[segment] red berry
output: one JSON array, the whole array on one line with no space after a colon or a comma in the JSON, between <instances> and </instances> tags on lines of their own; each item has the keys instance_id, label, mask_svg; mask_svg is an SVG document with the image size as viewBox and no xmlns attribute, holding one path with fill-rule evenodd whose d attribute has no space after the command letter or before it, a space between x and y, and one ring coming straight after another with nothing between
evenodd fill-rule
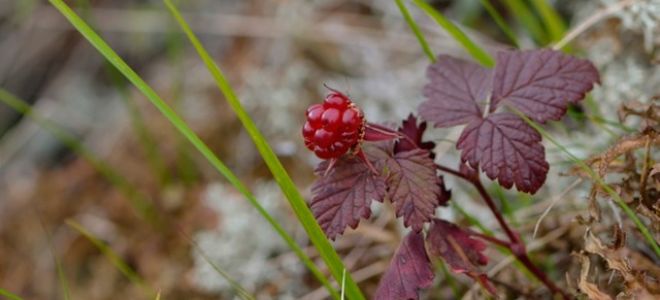
<instances>
[{"instance_id":1,"label":"red berry","mask_svg":"<svg viewBox=\"0 0 660 300\"><path fill-rule=\"evenodd\" d=\"M323 126L327 129L331 130L335 130L342 125L341 122L342 113L336 108L330 108L325 110L322 114L321 118Z\"/></svg>"},{"instance_id":2,"label":"red berry","mask_svg":"<svg viewBox=\"0 0 660 300\"><path fill-rule=\"evenodd\" d=\"M341 108L345 107L352 103L350 99L346 96L345 95L335 91L334 91L328 95L324 101L324 106L328 107L332 107Z\"/></svg>"},{"instance_id":3,"label":"red berry","mask_svg":"<svg viewBox=\"0 0 660 300\"><path fill-rule=\"evenodd\" d=\"M310 106L307 111L307 118L308 122L309 122L317 127L321 124L321 116L324 110L324 109L323 105L317 104Z\"/></svg>"},{"instance_id":4,"label":"red berry","mask_svg":"<svg viewBox=\"0 0 660 300\"><path fill-rule=\"evenodd\" d=\"M307 121L303 127L302 133L304 138L305 146L314 152L319 158L326 159L336 158L355 148L364 132L364 119L362 114L358 107L354 105L350 99L345 95L336 91L334 91L327 96L322 104L314 104L307 109Z\"/></svg>"}]
</instances>

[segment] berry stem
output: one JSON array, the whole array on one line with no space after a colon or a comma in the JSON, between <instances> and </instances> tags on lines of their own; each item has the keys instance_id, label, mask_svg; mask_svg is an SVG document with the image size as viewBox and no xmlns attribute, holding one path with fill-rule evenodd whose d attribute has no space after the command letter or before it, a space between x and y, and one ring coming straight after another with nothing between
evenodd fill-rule
<instances>
[{"instance_id":1,"label":"berry stem","mask_svg":"<svg viewBox=\"0 0 660 300\"><path fill-rule=\"evenodd\" d=\"M490 196L485 189L479 177L471 177L457 170L437 164L438 169L463 179L473 184L491 211L495 216L498 222L508 237L511 242L507 242L494 237L487 236L482 234L476 234L476 236L493 243L504 247L511 251L512 254L541 282L551 291L556 294L560 294L563 299L571 299L570 295L558 287L532 262L527 253L525 245L516 232L512 230L501 214Z\"/></svg>"},{"instance_id":2,"label":"berry stem","mask_svg":"<svg viewBox=\"0 0 660 300\"><path fill-rule=\"evenodd\" d=\"M367 122L365 125L365 131L363 139L366 141L385 141L400 138L404 136L398 132L384 126Z\"/></svg>"},{"instance_id":3,"label":"berry stem","mask_svg":"<svg viewBox=\"0 0 660 300\"><path fill-rule=\"evenodd\" d=\"M357 157L364 162L374 175L378 176L379 174L379 172L377 170L362 150L363 149L358 149Z\"/></svg>"}]
</instances>

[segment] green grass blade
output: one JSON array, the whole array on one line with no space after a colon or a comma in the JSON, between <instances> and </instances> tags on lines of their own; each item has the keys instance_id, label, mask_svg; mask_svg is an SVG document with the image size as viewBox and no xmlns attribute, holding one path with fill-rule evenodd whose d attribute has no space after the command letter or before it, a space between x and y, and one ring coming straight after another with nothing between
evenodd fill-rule
<instances>
[{"instance_id":1,"label":"green grass blade","mask_svg":"<svg viewBox=\"0 0 660 300\"><path fill-rule=\"evenodd\" d=\"M62 298L65 300L70 300L70 292L68 282L61 262L56 253L55 247L53 245L52 237L51 233L47 230L40 211L35 205L34 210L36 213L39 220L40 225L43 231L46 236L47 243L55 264L58 279L58 283L60 287L62 294Z\"/></svg>"},{"instance_id":2,"label":"green grass blade","mask_svg":"<svg viewBox=\"0 0 660 300\"><path fill-rule=\"evenodd\" d=\"M4 289L0 288L0 296L2 296L9 300L22 300L22 298L17 295L10 292Z\"/></svg>"},{"instance_id":3,"label":"green grass blade","mask_svg":"<svg viewBox=\"0 0 660 300\"><path fill-rule=\"evenodd\" d=\"M470 214L458 204L454 201L450 201L450 205L462 215L467 221L469 225L475 226L480 229L480 231L489 236L494 236L494 232L482 224L479 220Z\"/></svg>"},{"instance_id":4,"label":"green grass blade","mask_svg":"<svg viewBox=\"0 0 660 300\"><path fill-rule=\"evenodd\" d=\"M146 157L147 162L153 173L158 176L160 187L167 185L170 180L168 171L162 154L157 147L156 139L145 123L144 118L135 100L130 94L129 90L124 84L124 78L113 66L106 62L106 70L113 81L114 85L120 94L120 97L128 111L130 121L133 129Z\"/></svg>"},{"instance_id":5,"label":"green grass blade","mask_svg":"<svg viewBox=\"0 0 660 300\"><path fill-rule=\"evenodd\" d=\"M130 94L125 78L108 62L104 60L104 70L119 93L122 101L127 109L132 129L135 133L139 143L143 150L146 157L147 163L151 170L158 178L159 188L161 188L169 183L169 176L164 159L157 147L154 136L147 126L145 125L144 118L137 105L135 100ZM86 20L90 27L94 28L94 20L91 13L92 6L88 0L78 0L76 4L79 9L81 16Z\"/></svg>"},{"instance_id":6,"label":"green grass blade","mask_svg":"<svg viewBox=\"0 0 660 300\"><path fill-rule=\"evenodd\" d=\"M538 44L544 45L548 43L548 39L545 30L542 25L537 18L526 4L521 0L503 0L504 3L515 17L518 21L531 35Z\"/></svg>"},{"instance_id":7,"label":"green grass blade","mask_svg":"<svg viewBox=\"0 0 660 300\"><path fill-rule=\"evenodd\" d=\"M345 268L341 260L321 229L302 196L268 143L253 121L242 106L236 94L218 66L210 56L172 2L165 0L165 4L196 50L214 79L230 106L249 134L276 181L289 202L298 219L306 231L311 241L325 262L337 282L342 282L342 273ZM346 293L350 299L365 299L351 275L347 273L346 280ZM335 298L339 296L327 282L322 282Z\"/></svg>"},{"instance_id":8,"label":"green grass blade","mask_svg":"<svg viewBox=\"0 0 660 300\"><path fill-rule=\"evenodd\" d=\"M424 52L429 58L434 63L436 57L430 47L419 27L410 14L408 10L402 0L395 0L395 2L406 22L413 32L421 46Z\"/></svg>"},{"instance_id":9,"label":"green grass blade","mask_svg":"<svg viewBox=\"0 0 660 300\"><path fill-rule=\"evenodd\" d=\"M454 24L443 16L440 12L435 9L430 5L422 0L412 0L415 5L416 5L434 20L442 27L470 54L481 64L486 67L494 67L495 62L491 55L477 45L464 33Z\"/></svg>"},{"instance_id":10,"label":"green grass blade","mask_svg":"<svg viewBox=\"0 0 660 300\"><path fill-rule=\"evenodd\" d=\"M185 38L179 32L178 26L173 24L168 27L166 37L167 59L169 64L175 71L175 75L171 85L169 94L171 95L173 109L177 112L181 111L181 105L183 105L183 82L186 70L183 61ZM190 145L186 139L182 135L177 135L176 140L176 167L180 180L186 185L193 185L197 180L197 172Z\"/></svg>"},{"instance_id":11,"label":"green grass blade","mask_svg":"<svg viewBox=\"0 0 660 300\"><path fill-rule=\"evenodd\" d=\"M496 9L490 2L490 0L480 0L482 5L493 19L498 26L511 41L516 48L519 48L519 43L517 39L516 35Z\"/></svg>"},{"instance_id":12,"label":"green grass blade","mask_svg":"<svg viewBox=\"0 0 660 300\"><path fill-rule=\"evenodd\" d=\"M244 196L271 225L274 229L324 286L328 287L331 294L338 297L337 292L333 290L327 280L310 259L296 243L294 239L289 235L259 203L246 187L238 178L212 151L175 112L168 104L164 102L152 88L120 58L102 38L97 34L74 12L61 0L49 0L52 5L57 8L60 12L79 32L139 90L143 93L146 97L195 148L201 153L216 170L220 173ZM334 275L337 267L344 268L338 256L314 220L311 225L308 219L305 227L316 226L316 236L309 236L315 244L321 244L317 248L320 254L328 263ZM313 218L301 196L298 194L300 202L298 206L302 205L309 213L309 217ZM289 179L290 186L297 192ZM325 243L319 242L320 237ZM354 282L352 287L357 288ZM354 299L363 299L361 296Z\"/></svg>"},{"instance_id":13,"label":"green grass blade","mask_svg":"<svg viewBox=\"0 0 660 300\"><path fill-rule=\"evenodd\" d=\"M116 254L112 248L111 248L81 225L70 219L65 221L67 225L82 235L98 248L101 252L112 264L120 272L132 283L142 288L151 299L157 295L156 291L145 283L144 279L138 274L125 262Z\"/></svg>"},{"instance_id":14,"label":"green grass blade","mask_svg":"<svg viewBox=\"0 0 660 300\"><path fill-rule=\"evenodd\" d=\"M252 295L237 281L232 278L229 273L213 262L210 258L197 243L184 232L181 229L180 232L184 237L207 263L222 277L229 283L232 288L236 293L238 297L244 300L255 300L256 298Z\"/></svg>"},{"instance_id":15,"label":"green grass blade","mask_svg":"<svg viewBox=\"0 0 660 300\"><path fill-rule=\"evenodd\" d=\"M534 122L521 112L513 107L508 106L511 110L524 120L528 124L538 131L542 136L553 144L564 153L568 156L571 161L578 166L591 177L591 179L610 195L610 196L622 209L627 216L631 219L647 241L655 253L657 257L660 257L660 248L648 229L635 213L623 200L617 192L613 189L590 167L582 160L581 160L574 155L565 147L551 136L545 129Z\"/></svg>"},{"instance_id":16,"label":"green grass blade","mask_svg":"<svg viewBox=\"0 0 660 300\"><path fill-rule=\"evenodd\" d=\"M55 256L54 250L53 252L54 259L56 266L57 272L59 285L62 290L62 295L64 300L70 300L70 292L64 269L61 262L57 256Z\"/></svg>"},{"instance_id":17,"label":"green grass blade","mask_svg":"<svg viewBox=\"0 0 660 300\"><path fill-rule=\"evenodd\" d=\"M531 3L540 14L543 21L548 31L551 41L554 42L559 41L563 37L566 30L566 27L563 20L557 11L545 0L531 0Z\"/></svg>"},{"instance_id":18,"label":"green grass blade","mask_svg":"<svg viewBox=\"0 0 660 300\"><path fill-rule=\"evenodd\" d=\"M445 260L439 259L441 260L436 260L435 267L440 269L445 277L444 278L447 283L450 287L452 291L453 295L453 299L457 299L461 298L460 288L459 287L456 281L456 280L444 261ZM439 283L442 284L442 281Z\"/></svg>"},{"instance_id":19,"label":"green grass blade","mask_svg":"<svg viewBox=\"0 0 660 300\"><path fill-rule=\"evenodd\" d=\"M30 118L42 128L46 130L68 148L91 164L94 169L104 177L123 194L125 195L138 215L154 225L160 224L161 220L159 220L155 209L147 197L141 193L122 176L106 163L101 160L90 150L81 143L76 137L69 133L53 122L35 113L30 106L25 102L4 89L0 88L0 101L20 113Z\"/></svg>"}]
</instances>

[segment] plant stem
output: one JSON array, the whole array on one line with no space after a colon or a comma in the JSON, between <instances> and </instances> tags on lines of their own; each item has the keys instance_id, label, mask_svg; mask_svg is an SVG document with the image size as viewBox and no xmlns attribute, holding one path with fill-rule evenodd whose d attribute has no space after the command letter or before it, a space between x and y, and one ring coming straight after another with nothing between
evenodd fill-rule
<instances>
[{"instance_id":1,"label":"plant stem","mask_svg":"<svg viewBox=\"0 0 660 300\"><path fill-rule=\"evenodd\" d=\"M471 180L471 182L476 188L488 206L495 216L501 226L511 241L513 243L517 244L521 243L521 241L518 234L514 233L512 229L508 225L499 211L494 202L490 196L487 192L479 179L475 179Z\"/></svg>"},{"instance_id":2,"label":"plant stem","mask_svg":"<svg viewBox=\"0 0 660 300\"><path fill-rule=\"evenodd\" d=\"M531 272L549 289L556 294L560 294L563 299L571 299L570 295L558 287L547 277L545 273L536 267L527 254L523 244L521 243L523 247L523 252L519 254L516 254L517 259Z\"/></svg>"},{"instance_id":3,"label":"plant stem","mask_svg":"<svg viewBox=\"0 0 660 300\"><path fill-rule=\"evenodd\" d=\"M463 179L471 183L477 190L492 212L495 216L498 222L508 237L510 241L508 242L492 237L480 234L476 234L476 236L483 239L506 248L541 282L552 292L560 295L565 299L571 298L566 292L562 290L549 280L543 271L536 267L527 254L526 248L524 243L516 232L512 230L497 208L495 203L486 190L478 176L472 177L465 174L457 170L437 164L438 169Z\"/></svg>"},{"instance_id":4,"label":"plant stem","mask_svg":"<svg viewBox=\"0 0 660 300\"><path fill-rule=\"evenodd\" d=\"M475 236L479 238L490 242L497 245L510 249L511 243L500 239L493 236L476 232L471 232L470 234Z\"/></svg>"}]
</instances>

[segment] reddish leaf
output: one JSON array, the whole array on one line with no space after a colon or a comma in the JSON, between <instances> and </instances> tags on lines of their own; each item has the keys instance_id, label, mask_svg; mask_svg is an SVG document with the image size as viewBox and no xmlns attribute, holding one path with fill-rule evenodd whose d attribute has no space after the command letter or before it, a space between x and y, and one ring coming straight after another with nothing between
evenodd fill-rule
<instances>
[{"instance_id":1,"label":"reddish leaf","mask_svg":"<svg viewBox=\"0 0 660 300\"><path fill-rule=\"evenodd\" d=\"M422 122L418 124L417 118L411 114L410 114L407 119L402 122L402 126L397 130L408 138L401 139L395 144L394 153L398 153L415 149L420 149L427 150L432 160L436 156L432 151L435 146L435 142L425 141L422 140L423 134L426 129L426 122ZM438 185L440 189L440 194L438 198L438 202L440 206L445 206L451 197L451 191L446 188L443 177L439 174L438 179Z\"/></svg>"},{"instance_id":2,"label":"reddish leaf","mask_svg":"<svg viewBox=\"0 0 660 300\"><path fill-rule=\"evenodd\" d=\"M413 230L419 232L422 228L424 223L430 221L435 213L435 209L440 203L441 190L439 178L436 173L436 166L426 150L417 149L414 150L396 153L392 159L388 160L388 165L390 172L387 182L388 188L388 195L395 207L397 217L403 216L405 227L411 226Z\"/></svg>"},{"instance_id":3,"label":"reddish leaf","mask_svg":"<svg viewBox=\"0 0 660 300\"><path fill-rule=\"evenodd\" d=\"M476 272L479 265L487 265L488 259L482 252L488 247L483 241L472 238L472 233L459 227L452 223L439 219L434 219L430 229L428 233L427 240L429 244L429 253L435 257L442 257L452 269L456 273Z\"/></svg>"},{"instance_id":4,"label":"reddish leaf","mask_svg":"<svg viewBox=\"0 0 660 300\"><path fill-rule=\"evenodd\" d=\"M419 113L424 119L434 123L435 127L448 127L467 123L482 118L480 104L485 103L490 87L490 76L492 72L474 63L459 59L446 55L441 55L436 62L427 69L427 77L431 80L424 88L424 95L428 99L419 106Z\"/></svg>"},{"instance_id":5,"label":"reddish leaf","mask_svg":"<svg viewBox=\"0 0 660 300\"><path fill-rule=\"evenodd\" d=\"M478 282L492 294L497 292L488 280L487 276L479 271L479 266L487 265L488 259L482 252L488 247L483 241L472 238L472 232L461 228L452 223L438 219L434 219L427 236L427 242L429 249L429 254L434 257L441 257L451 268L454 272L468 275Z\"/></svg>"},{"instance_id":6,"label":"reddish leaf","mask_svg":"<svg viewBox=\"0 0 660 300\"><path fill-rule=\"evenodd\" d=\"M469 124L464 130L457 143L457 148L462 150L461 157L463 161L467 161L473 166L478 166L492 179L497 179L502 186L510 189L514 183L519 191L533 193L537 191L545 181L549 166L545 159L544 146L540 143L541 135L516 115L509 113L498 113L489 115L486 119Z\"/></svg>"},{"instance_id":7,"label":"reddish leaf","mask_svg":"<svg viewBox=\"0 0 660 300\"><path fill-rule=\"evenodd\" d=\"M537 122L544 122L548 120L559 120L566 112L568 105L583 99L586 93L592 89L594 84L599 82L599 74L594 65L589 61L565 55L558 51L548 50L533 50L529 51L507 51L498 53L493 84L491 111L494 111L498 104L505 102L515 107Z\"/></svg>"},{"instance_id":8,"label":"reddish leaf","mask_svg":"<svg viewBox=\"0 0 660 300\"><path fill-rule=\"evenodd\" d=\"M360 218L369 218L371 214L370 206L373 199L382 202L386 192L385 179L373 173L364 162L354 156L343 155L327 173L323 176L328 166L328 161L321 162L316 171L317 175L322 176L313 184L312 189L313 198L310 207L319 224L329 238L334 240L336 236L342 234L347 226L354 228L358 225ZM373 153L378 150L371 147L364 151L371 154L370 158L377 158L378 154ZM381 162L375 165L382 165Z\"/></svg>"},{"instance_id":9,"label":"reddish leaf","mask_svg":"<svg viewBox=\"0 0 660 300\"><path fill-rule=\"evenodd\" d=\"M418 126L418 121L416 117L410 114L407 119L403 121L401 127L397 130L406 137L396 142L394 150L394 153L402 152L411 150L419 148L421 149L428 150L432 158L434 158L434 153L430 151L433 150L435 146L435 143L429 141L427 142L422 141L423 134L425 131L427 126L426 122L421 122Z\"/></svg>"},{"instance_id":10,"label":"reddish leaf","mask_svg":"<svg viewBox=\"0 0 660 300\"><path fill-rule=\"evenodd\" d=\"M423 235L413 231L408 234L402 242L391 261L390 266L381 279L374 298L380 300L398 300L419 299L418 291L431 285L434 278L433 268L425 249Z\"/></svg>"}]
</instances>

